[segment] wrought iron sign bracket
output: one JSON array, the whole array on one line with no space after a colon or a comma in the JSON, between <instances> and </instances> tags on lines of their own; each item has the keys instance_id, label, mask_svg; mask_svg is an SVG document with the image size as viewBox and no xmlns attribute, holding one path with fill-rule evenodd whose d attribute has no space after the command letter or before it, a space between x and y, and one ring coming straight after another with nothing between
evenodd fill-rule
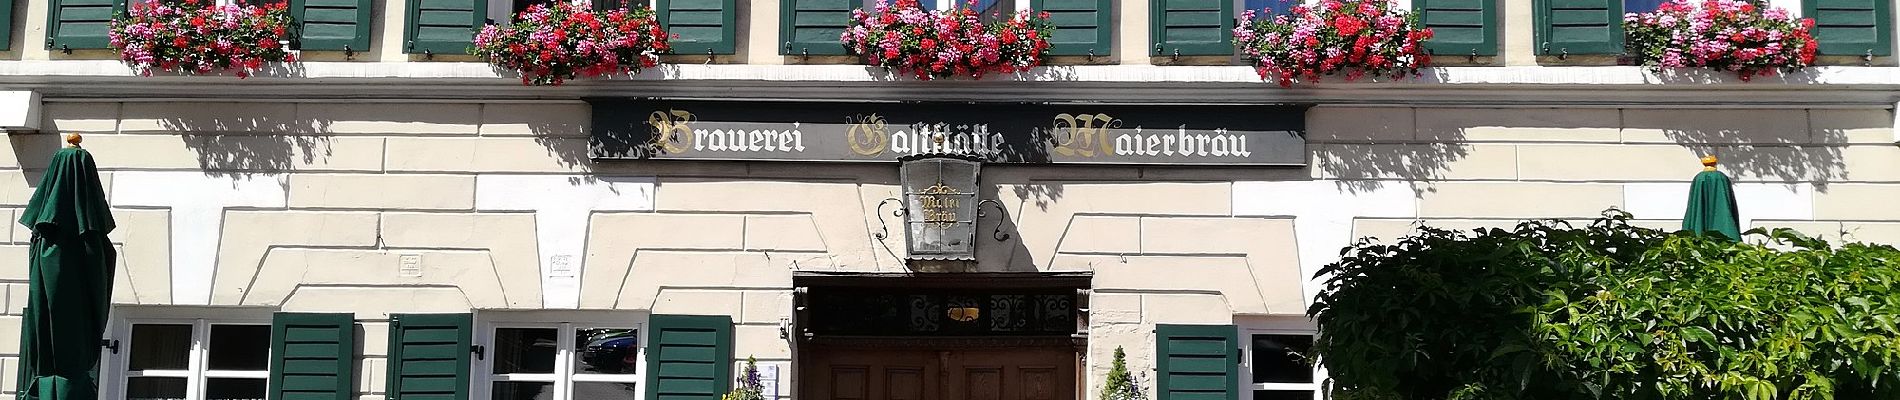
<instances>
[{"instance_id":1,"label":"wrought iron sign bracket","mask_svg":"<svg viewBox=\"0 0 1900 400\"><path fill-rule=\"evenodd\" d=\"M979 220L988 215L983 209L983 205L990 205L1001 211L1006 215L1008 210L1000 202L993 199L985 199L979 201L976 208L976 215ZM1002 230L1003 220L1000 215L997 223L993 229L992 235L992 239L999 242L1008 241L1012 236L1008 233Z\"/></svg>"},{"instance_id":2,"label":"wrought iron sign bracket","mask_svg":"<svg viewBox=\"0 0 1900 400\"><path fill-rule=\"evenodd\" d=\"M898 208L890 212L891 216L900 218L904 216L907 211L902 205L902 200L895 197L883 199L874 211L878 218L879 224L879 232L874 234L873 237L878 240L884 240L889 237L888 230L888 224L885 220L882 210L886 204L894 202L899 204Z\"/></svg>"}]
</instances>

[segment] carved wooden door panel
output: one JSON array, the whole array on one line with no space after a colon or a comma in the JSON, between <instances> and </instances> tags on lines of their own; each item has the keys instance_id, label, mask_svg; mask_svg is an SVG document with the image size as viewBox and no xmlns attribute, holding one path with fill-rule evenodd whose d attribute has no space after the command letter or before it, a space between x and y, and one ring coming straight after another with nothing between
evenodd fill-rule
<instances>
[{"instance_id":1,"label":"carved wooden door panel","mask_svg":"<svg viewBox=\"0 0 1900 400\"><path fill-rule=\"evenodd\" d=\"M811 359L801 360L803 373L800 378L805 393L813 399L840 400L942 400L940 379L940 352L919 350L861 350L827 349L823 351L813 351Z\"/></svg>"},{"instance_id":2,"label":"carved wooden door panel","mask_svg":"<svg viewBox=\"0 0 1900 400\"><path fill-rule=\"evenodd\" d=\"M944 386L946 399L972 400L1076 400L1076 359L1073 352L1056 349L986 349L953 351L944 358Z\"/></svg>"},{"instance_id":3,"label":"carved wooden door panel","mask_svg":"<svg viewBox=\"0 0 1900 400\"><path fill-rule=\"evenodd\" d=\"M807 398L817 400L1076 400L1076 357L1071 349L1008 348L969 350L877 349L856 350L834 347L809 352L810 358L802 361L800 381Z\"/></svg>"}]
</instances>

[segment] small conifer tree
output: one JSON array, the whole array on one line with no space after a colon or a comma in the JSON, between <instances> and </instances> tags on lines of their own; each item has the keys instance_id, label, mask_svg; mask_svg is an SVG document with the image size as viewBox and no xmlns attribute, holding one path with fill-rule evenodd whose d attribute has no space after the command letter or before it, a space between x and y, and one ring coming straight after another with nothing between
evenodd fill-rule
<instances>
[{"instance_id":1,"label":"small conifer tree","mask_svg":"<svg viewBox=\"0 0 1900 400\"><path fill-rule=\"evenodd\" d=\"M1142 398L1143 394L1135 378L1127 368L1124 349L1118 346L1114 353L1111 368L1107 376L1101 397L1102 400L1138 400Z\"/></svg>"}]
</instances>

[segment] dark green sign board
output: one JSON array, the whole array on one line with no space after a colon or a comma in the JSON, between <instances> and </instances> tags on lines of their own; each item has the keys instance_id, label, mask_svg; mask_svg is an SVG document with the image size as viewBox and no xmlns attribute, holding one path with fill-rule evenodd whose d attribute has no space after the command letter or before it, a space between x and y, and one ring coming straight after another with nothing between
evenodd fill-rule
<instances>
[{"instance_id":1,"label":"dark green sign board","mask_svg":"<svg viewBox=\"0 0 1900 400\"><path fill-rule=\"evenodd\" d=\"M596 159L666 159L847 162L897 162L901 157L936 154L969 157L993 163L1305 166L1304 107L1273 105L1126 105L1076 104L770 102L592 99L593 130L592 151Z\"/></svg>"}]
</instances>

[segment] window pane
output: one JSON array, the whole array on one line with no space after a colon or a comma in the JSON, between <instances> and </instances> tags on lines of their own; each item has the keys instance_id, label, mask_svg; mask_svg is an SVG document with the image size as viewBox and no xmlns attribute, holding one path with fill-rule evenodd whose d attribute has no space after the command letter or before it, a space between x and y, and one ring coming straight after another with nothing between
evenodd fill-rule
<instances>
[{"instance_id":1,"label":"window pane","mask_svg":"<svg viewBox=\"0 0 1900 400\"><path fill-rule=\"evenodd\" d=\"M557 330L552 328L498 328L495 332L495 348L494 373L554 373L557 342Z\"/></svg>"},{"instance_id":2,"label":"window pane","mask_svg":"<svg viewBox=\"0 0 1900 400\"><path fill-rule=\"evenodd\" d=\"M1273 15L1286 14L1291 12L1293 6L1301 4L1303 0L1244 0L1244 9L1256 11L1262 15Z\"/></svg>"},{"instance_id":3,"label":"window pane","mask_svg":"<svg viewBox=\"0 0 1900 400\"><path fill-rule=\"evenodd\" d=\"M589 382L574 382L574 399L625 400L635 400L636 385L635 383Z\"/></svg>"},{"instance_id":4,"label":"window pane","mask_svg":"<svg viewBox=\"0 0 1900 400\"><path fill-rule=\"evenodd\" d=\"M1670 0L1624 0L1624 11L1627 13L1645 13L1657 10L1660 5Z\"/></svg>"},{"instance_id":5,"label":"window pane","mask_svg":"<svg viewBox=\"0 0 1900 400\"><path fill-rule=\"evenodd\" d=\"M512 4L513 9L510 15L517 15L533 5L552 5L552 0L513 0ZM596 0L599 1L606 1L604 0Z\"/></svg>"},{"instance_id":6,"label":"window pane","mask_svg":"<svg viewBox=\"0 0 1900 400\"><path fill-rule=\"evenodd\" d=\"M209 351L209 369L216 370L249 371L262 371L268 369L271 328L265 325L211 325Z\"/></svg>"},{"instance_id":7,"label":"window pane","mask_svg":"<svg viewBox=\"0 0 1900 400\"><path fill-rule=\"evenodd\" d=\"M188 361L192 337L192 326L183 324L139 324L132 327L128 370L184 370L188 368Z\"/></svg>"},{"instance_id":8,"label":"window pane","mask_svg":"<svg viewBox=\"0 0 1900 400\"><path fill-rule=\"evenodd\" d=\"M186 378L154 377L141 377L137 378L128 378L127 387L125 395L130 400L176 400L185 398L186 388Z\"/></svg>"},{"instance_id":9,"label":"window pane","mask_svg":"<svg viewBox=\"0 0 1900 400\"><path fill-rule=\"evenodd\" d=\"M980 20L986 22L992 22L1002 20L1004 13L1014 11L1004 9L1009 2L1001 0L976 0L976 4L973 10L977 12ZM958 6L968 6L962 0L958 0Z\"/></svg>"},{"instance_id":10,"label":"window pane","mask_svg":"<svg viewBox=\"0 0 1900 400\"><path fill-rule=\"evenodd\" d=\"M553 398L553 383L543 382L494 382L491 400L549 400ZM578 399L592 399L587 397L574 397Z\"/></svg>"},{"instance_id":11,"label":"window pane","mask_svg":"<svg viewBox=\"0 0 1900 400\"><path fill-rule=\"evenodd\" d=\"M1313 383L1313 366L1306 362L1305 355L1312 348L1313 337L1308 335L1252 335L1252 364L1253 382L1258 383Z\"/></svg>"},{"instance_id":12,"label":"window pane","mask_svg":"<svg viewBox=\"0 0 1900 400\"><path fill-rule=\"evenodd\" d=\"M610 8L633 9L638 9L650 7L649 0L592 0L596 4L605 4Z\"/></svg>"},{"instance_id":13,"label":"window pane","mask_svg":"<svg viewBox=\"0 0 1900 400\"><path fill-rule=\"evenodd\" d=\"M209 378L206 383L206 400L261 400L265 399L267 380L263 379L229 378Z\"/></svg>"},{"instance_id":14,"label":"window pane","mask_svg":"<svg viewBox=\"0 0 1900 400\"><path fill-rule=\"evenodd\" d=\"M1313 391L1291 390L1254 390L1254 400L1313 400L1315 395Z\"/></svg>"},{"instance_id":15,"label":"window pane","mask_svg":"<svg viewBox=\"0 0 1900 400\"><path fill-rule=\"evenodd\" d=\"M575 342L578 346L580 356L575 361L574 371L578 374L635 374L639 361L638 354L639 340L637 331L630 329L575 329Z\"/></svg>"}]
</instances>

